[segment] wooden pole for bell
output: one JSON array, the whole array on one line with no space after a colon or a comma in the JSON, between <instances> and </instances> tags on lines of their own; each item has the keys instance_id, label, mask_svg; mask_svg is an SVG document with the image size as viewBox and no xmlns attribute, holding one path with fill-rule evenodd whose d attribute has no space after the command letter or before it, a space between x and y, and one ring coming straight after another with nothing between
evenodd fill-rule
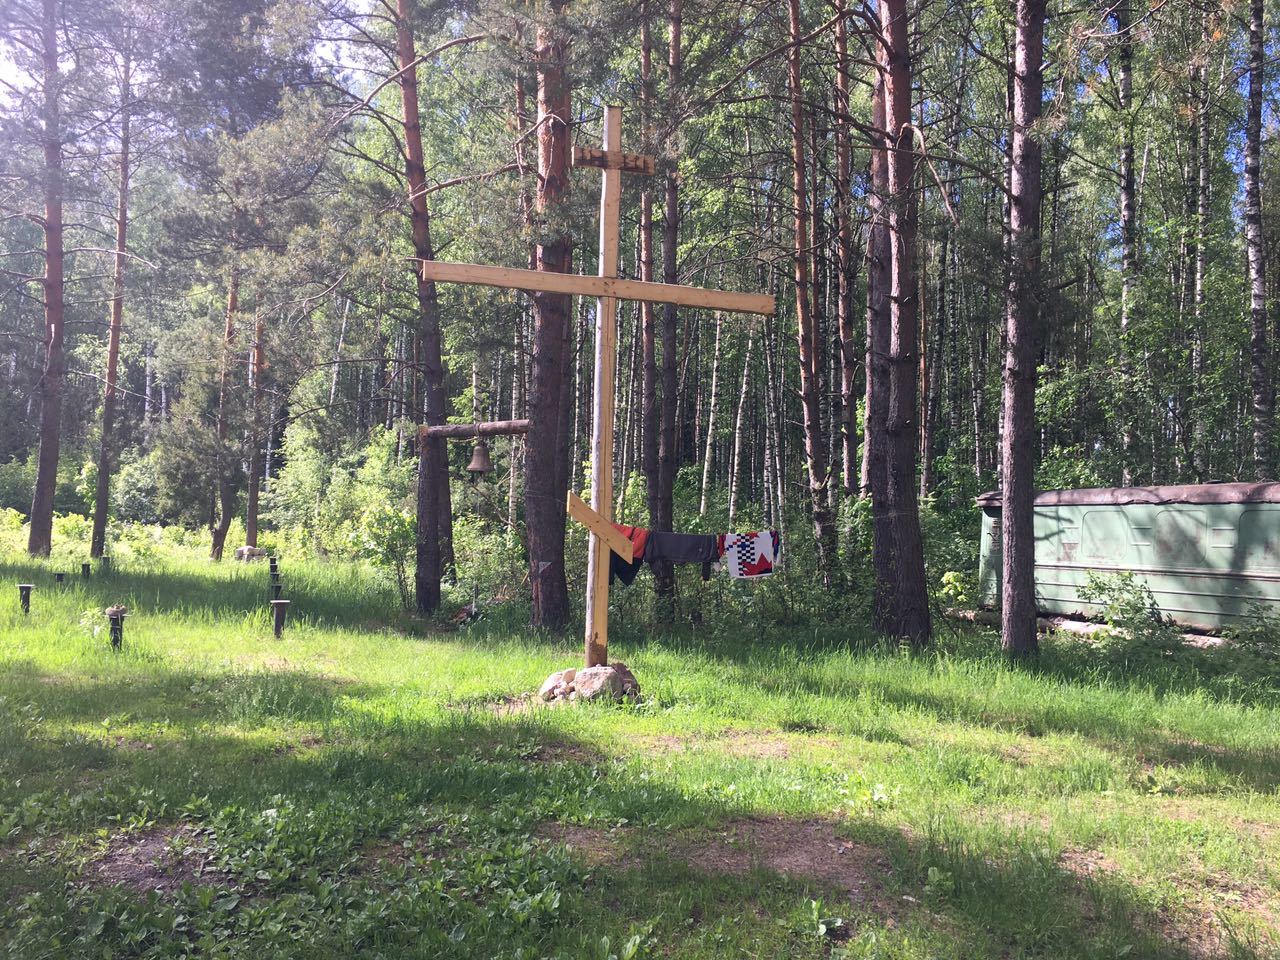
<instances>
[{"instance_id":1,"label":"wooden pole for bell","mask_svg":"<svg viewBox=\"0 0 1280 960\"><path fill-rule=\"evenodd\" d=\"M610 295L597 298L593 408L591 508L610 523L613 516L613 471L617 318L617 300ZM607 664L609 571L610 549L601 536L591 535L588 547L588 582L586 596L585 661L587 667ZM616 278L618 269L621 169L610 165L604 169L599 221L599 277ZM621 106L610 105L605 108L603 146L605 153L621 154Z\"/></svg>"}]
</instances>

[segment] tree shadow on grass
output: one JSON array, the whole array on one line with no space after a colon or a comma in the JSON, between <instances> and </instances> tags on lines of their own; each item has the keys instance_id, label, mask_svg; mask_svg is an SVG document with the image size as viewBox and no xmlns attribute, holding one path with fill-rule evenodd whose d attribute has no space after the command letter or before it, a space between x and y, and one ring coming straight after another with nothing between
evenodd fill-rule
<instances>
[{"instance_id":1,"label":"tree shadow on grass","mask_svg":"<svg viewBox=\"0 0 1280 960\"><path fill-rule=\"evenodd\" d=\"M533 835L541 822L631 825L638 849L658 852L629 868L603 867L582 880L560 922L595 929L619 916L655 926L675 946L701 926L746 916L755 923L802 916L808 897L840 897L804 875L784 879L763 871L746 878L704 872L680 856L682 828L698 836L756 814L713 791L702 793L632 772L536 714L501 718L476 709L418 715L370 707L387 689L377 685L341 684L292 671L255 675L251 685L205 701L198 673L78 678L73 684L25 662L6 678L11 698L34 705L0 715L6 771L5 807L18 808L31 787L14 786L14 770L51 769L45 814L15 821L13 842L20 842L40 823L59 831L113 830L133 818L171 819L185 808L196 824L211 817L221 823L214 845L257 843L267 808L288 820L275 858L263 862L264 889L279 896L314 889L313 873L343 879L353 858L387 838L428 830L435 810L473 815L517 835ZM1082 878L1022 834L984 849L941 835L921 838L867 819L833 827L882 853L889 864L884 881L904 906L894 928L902 935L914 930L946 942L958 935L971 941L975 955L1110 956L1189 958L1206 953L1183 941L1141 891L1115 877ZM122 750L94 743L86 754L39 735L42 722L98 723L106 708L129 706L136 721L170 721L172 728L151 750ZM256 726L281 723L309 727L318 735L281 748L245 746ZM447 855L412 867L427 872L452 869ZM864 919L873 927L887 925L877 906ZM77 778L92 768L100 775L86 785Z\"/></svg>"}]
</instances>

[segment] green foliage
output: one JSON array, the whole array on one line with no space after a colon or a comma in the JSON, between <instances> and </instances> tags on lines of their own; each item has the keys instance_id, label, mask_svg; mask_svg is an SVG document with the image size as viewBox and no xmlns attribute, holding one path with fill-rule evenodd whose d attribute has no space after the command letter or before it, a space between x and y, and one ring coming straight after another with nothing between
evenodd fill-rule
<instances>
[{"instance_id":1,"label":"green foliage","mask_svg":"<svg viewBox=\"0 0 1280 960\"><path fill-rule=\"evenodd\" d=\"M414 563L416 547L416 523L413 515L386 504L376 504L361 513L357 553L360 557L389 572L393 578L403 607L409 610L413 604L412 582L410 572Z\"/></svg>"},{"instance_id":2,"label":"green foliage","mask_svg":"<svg viewBox=\"0 0 1280 960\"><path fill-rule=\"evenodd\" d=\"M1101 606L1100 614L1108 628L1097 633L1099 651L1109 659L1129 665L1167 658L1183 646L1181 631L1171 619L1162 614L1149 587L1139 582L1131 572L1104 574L1090 571L1079 591L1081 599Z\"/></svg>"}]
</instances>

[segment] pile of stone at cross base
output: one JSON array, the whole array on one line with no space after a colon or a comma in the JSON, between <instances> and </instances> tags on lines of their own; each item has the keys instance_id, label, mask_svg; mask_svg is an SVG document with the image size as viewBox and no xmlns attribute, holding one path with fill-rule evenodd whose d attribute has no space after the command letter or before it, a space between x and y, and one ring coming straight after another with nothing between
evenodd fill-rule
<instances>
[{"instance_id":1,"label":"pile of stone at cross base","mask_svg":"<svg viewBox=\"0 0 1280 960\"><path fill-rule=\"evenodd\" d=\"M549 702L581 701L603 699L621 700L626 699L638 699L640 690L637 680L624 663L616 662L608 665L601 665L580 669L570 668L556 672L547 678L537 694L541 700Z\"/></svg>"}]
</instances>

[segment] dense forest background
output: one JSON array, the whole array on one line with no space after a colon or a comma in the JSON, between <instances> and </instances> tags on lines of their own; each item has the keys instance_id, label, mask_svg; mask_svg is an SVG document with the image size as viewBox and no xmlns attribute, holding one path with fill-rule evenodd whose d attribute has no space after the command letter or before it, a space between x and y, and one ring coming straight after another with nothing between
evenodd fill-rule
<instances>
[{"instance_id":1,"label":"dense forest background","mask_svg":"<svg viewBox=\"0 0 1280 960\"><path fill-rule=\"evenodd\" d=\"M624 276L776 294L778 315L762 318L621 304L616 462L619 519L687 531L784 527L791 574L839 596L870 597L873 525L867 503L878 428L866 405L880 310L911 300L919 322L894 326L893 357L915 375L895 384L890 425L916 459L892 481L921 499L930 585L958 590L975 557L975 493L1002 485L1002 400L1027 219L1017 208L1025 144L1039 146L1034 311L1035 416L1026 446L1038 488L1250 479L1274 475L1274 300L1280 275L1272 60L1278 48L1261 2L1123 1L1079 5L925 0L863 8L825 1L643 0L558 3L299 0L2 0L0 47L0 505L34 520L33 552L44 513L98 551L145 549L128 522L205 530L214 556L243 542L384 562L409 593L422 519L417 424L536 417L544 434L491 443L497 472L475 484L464 477L471 446L452 443L435 469L453 481L432 495L442 575L504 595L549 596L529 569L530 485L584 489L589 473L594 301L574 300L558 327L533 296L420 282L413 256L594 273L598 174L556 166L556 143L598 144L603 104L624 104L624 148L657 158L653 178L624 177ZM1029 117L1018 70L1029 35L1044 23L1042 90ZM882 284L877 223L894 223L894 283ZM884 76L897 77L888 110L906 141L886 149ZM915 161L885 175L893 206L877 188L876 155ZM658 570L658 598L681 592Z\"/></svg>"}]
</instances>

